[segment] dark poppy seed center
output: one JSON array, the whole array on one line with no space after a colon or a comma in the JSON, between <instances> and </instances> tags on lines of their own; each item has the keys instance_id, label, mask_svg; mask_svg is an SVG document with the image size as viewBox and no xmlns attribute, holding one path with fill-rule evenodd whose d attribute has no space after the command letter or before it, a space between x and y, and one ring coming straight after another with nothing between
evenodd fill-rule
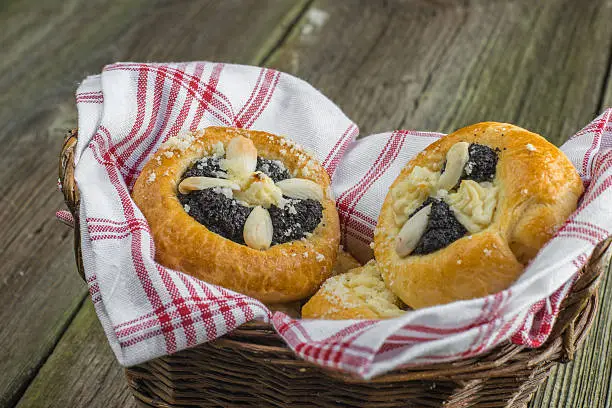
<instances>
[{"instance_id":1,"label":"dark poppy seed center","mask_svg":"<svg viewBox=\"0 0 612 408\"><path fill-rule=\"evenodd\" d=\"M422 205L417 208L412 215L427 205L431 204L432 206L426 229L418 243L412 254L419 255L429 254L445 247L464 236L467 232L466 228L458 221L447 203L437 198L429 197Z\"/></svg>"},{"instance_id":2,"label":"dark poppy seed center","mask_svg":"<svg viewBox=\"0 0 612 408\"><path fill-rule=\"evenodd\" d=\"M211 231L239 244L244 244L243 231L246 220L252 209L241 205L233 198L229 198L213 189L204 189L206 190L195 191L188 194L179 194L178 198L188 214Z\"/></svg>"},{"instance_id":3,"label":"dark poppy seed center","mask_svg":"<svg viewBox=\"0 0 612 408\"><path fill-rule=\"evenodd\" d=\"M199 191L194 191L188 194L178 194L178 199L188 214L211 231L234 242L244 245L243 231L246 220L253 208L242 205L238 200L226 196L220 188L210 188ZM308 199L302 200L285 198L289 201L283 209L273 205L268 209L273 225L273 236L272 245L280 244L303 238L314 231L323 218L323 208L320 202ZM220 167L220 157L206 157L194 163L184 174L183 178L198 177L226 178L227 174ZM267 175L275 182L291 178L291 174L280 161L258 157L256 171L260 171Z\"/></svg>"},{"instance_id":4,"label":"dark poppy seed center","mask_svg":"<svg viewBox=\"0 0 612 408\"><path fill-rule=\"evenodd\" d=\"M469 145L468 151L469 158L464 169L460 180L472 180L478 182L492 181L495 178L498 159L499 148L493 149L487 146L475 143ZM441 173L444 173L446 166L446 161L444 161L441 168Z\"/></svg>"},{"instance_id":5,"label":"dark poppy seed center","mask_svg":"<svg viewBox=\"0 0 612 408\"><path fill-rule=\"evenodd\" d=\"M260 171L262 172L272 179L275 183L279 181L291 178L291 174L289 172L280 161L271 160L258 157L257 160L257 166L256 171Z\"/></svg>"},{"instance_id":6,"label":"dark poppy seed center","mask_svg":"<svg viewBox=\"0 0 612 408\"><path fill-rule=\"evenodd\" d=\"M269 210L273 226L273 236L272 245L293 241L305 237L307 233L311 233L318 225L322 218L322 212L323 208L320 202L311 199L301 200L297 200L291 199L289 203L282 209L272 205Z\"/></svg>"},{"instance_id":7,"label":"dark poppy seed center","mask_svg":"<svg viewBox=\"0 0 612 408\"><path fill-rule=\"evenodd\" d=\"M474 143L469 145L469 159L464 169L462 179L467 179L479 182L492 181L495 177L498 158L498 149L494 150L487 146Z\"/></svg>"}]
</instances>

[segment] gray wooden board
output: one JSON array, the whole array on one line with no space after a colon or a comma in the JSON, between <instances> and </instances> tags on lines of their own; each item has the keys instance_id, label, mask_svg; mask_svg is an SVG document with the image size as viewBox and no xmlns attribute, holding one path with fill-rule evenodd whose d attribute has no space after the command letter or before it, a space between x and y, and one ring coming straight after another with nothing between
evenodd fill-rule
<instances>
[{"instance_id":1,"label":"gray wooden board","mask_svg":"<svg viewBox=\"0 0 612 408\"><path fill-rule=\"evenodd\" d=\"M509 121L538 132L558 144L592 119L600 109L602 92L608 72L612 29L608 24L612 11L605 0L580 2L558 0L545 2L521 1L363 1L315 1L266 64L306 79L337 103L360 126L362 135L399 128L450 131L464 125L485 120ZM574 363L560 368L536 396L530 406L605 407L610 403L610 358L607 352L610 324L606 312L611 308L608 300L603 304L592 334ZM34 401L32 394L53 386L53 374L62 368L53 354L22 402ZM68 335L83 328L69 328L56 350L74 349L76 353L84 347ZM99 357L113 358L108 348L100 346ZM610 298L610 284L605 284L602 298ZM116 395L123 395L124 385L118 381ZM125 401L121 398L115 401L103 399L108 406Z\"/></svg>"},{"instance_id":2,"label":"gray wooden board","mask_svg":"<svg viewBox=\"0 0 612 408\"><path fill-rule=\"evenodd\" d=\"M76 113L73 96L77 83L88 74L98 73L104 65L119 60L192 60L203 59L249 63L254 63L270 52L306 3L275 0L263 2L256 0L218 2L213 0L199 1L143 1L27 0L4 2L0 5L0 129L1 156L0 177L0 291L1 306L0 365L0 406L8 406L14 403L50 353L82 302L87 289L76 273L73 259L71 231L54 220L54 211L62 207L62 199L56 188L58 158L63 132L76 125Z\"/></svg>"},{"instance_id":3,"label":"gray wooden board","mask_svg":"<svg viewBox=\"0 0 612 408\"><path fill-rule=\"evenodd\" d=\"M90 300L87 299L50 357L40 371L17 406L22 407L86 407L90 408L103 407L134 407L138 405L126 386L124 372L118 365L111 352Z\"/></svg>"},{"instance_id":4,"label":"gray wooden board","mask_svg":"<svg viewBox=\"0 0 612 408\"><path fill-rule=\"evenodd\" d=\"M271 59L271 65L307 79L338 104L360 127L362 136L392 129L403 128L449 132L462 126L485 120L508 121L540 133L558 144L594 117L608 64L611 31L606 19L612 11L605 1L585 1L559 0L542 2L526 1L394 1L381 8L378 1L347 2L327 1L316 2L284 45ZM327 22L318 28L312 21L322 21L321 15L327 15Z\"/></svg>"}]
</instances>

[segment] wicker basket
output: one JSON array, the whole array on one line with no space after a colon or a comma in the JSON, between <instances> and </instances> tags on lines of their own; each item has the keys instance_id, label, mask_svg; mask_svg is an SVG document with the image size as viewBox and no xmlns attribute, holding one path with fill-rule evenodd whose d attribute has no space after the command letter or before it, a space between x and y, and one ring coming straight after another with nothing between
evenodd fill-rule
<instances>
[{"instance_id":1,"label":"wicker basket","mask_svg":"<svg viewBox=\"0 0 612 408\"><path fill-rule=\"evenodd\" d=\"M525 407L538 385L545 380L554 364L571 360L584 339L592 323L597 307L597 290L610 255L610 239L597 248L571 292L564 300L558 318L548 341L539 349L531 349L507 343L481 356L460 361L396 370L368 381L333 371L322 369L295 356L269 324L252 322L219 339L126 369L127 381L134 395L144 406L161 407L194 406L241 406L245 405L287 407L323 406L372 407ZM66 137L61 154L59 174L66 203L73 215L79 214L79 196L73 175L73 156L78 133L74 129ZM79 274L83 275L78 224L76 225L74 247Z\"/></svg>"}]
</instances>

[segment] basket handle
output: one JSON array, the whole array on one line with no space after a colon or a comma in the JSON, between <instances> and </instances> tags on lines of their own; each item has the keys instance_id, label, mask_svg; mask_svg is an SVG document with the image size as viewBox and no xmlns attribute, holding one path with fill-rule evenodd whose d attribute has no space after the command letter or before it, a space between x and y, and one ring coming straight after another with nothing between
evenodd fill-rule
<instances>
[{"instance_id":1,"label":"basket handle","mask_svg":"<svg viewBox=\"0 0 612 408\"><path fill-rule=\"evenodd\" d=\"M79 211L80 197L74 176L75 164L74 156L78 138L78 132L76 128L68 131L65 137L61 151L59 161L59 180L62 192L64 196L64 200L74 219L74 242L75 260L77 265L77 269L81 277L85 280L81 254L80 243Z\"/></svg>"}]
</instances>

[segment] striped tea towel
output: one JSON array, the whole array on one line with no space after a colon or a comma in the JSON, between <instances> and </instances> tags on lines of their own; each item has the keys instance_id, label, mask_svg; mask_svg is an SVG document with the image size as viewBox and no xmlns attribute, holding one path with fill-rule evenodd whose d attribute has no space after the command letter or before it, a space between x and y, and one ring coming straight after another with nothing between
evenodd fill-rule
<instances>
[{"instance_id":1,"label":"striped tea towel","mask_svg":"<svg viewBox=\"0 0 612 408\"><path fill-rule=\"evenodd\" d=\"M104 67L102 74L86 78L77 90L79 137L76 154L76 178L81 194L80 220L82 255L90 294L111 346L121 364L130 366L217 338L250 320L259 319L270 322L299 356L322 366L339 369L369 378L401 366L446 361L474 356L508 340L531 347L540 346L548 337L561 303L596 244L611 234L612 225L612 189L612 110L608 110L569 140L562 148L581 174L587 188L578 209L509 289L491 296L408 312L400 318L377 321L358 320L352 321L296 320L280 312L271 313L261 302L164 267L154 262L154 248L147 222L130 197L130 190L147 159L165 140L179 132L213 126L235 126L285 135L312 151L332 177L341 223L343 246L363 261L371 256L370 244L378 214L388 188L406 162L442 134L401 130L370 136L356 141L359 129L337 106L304 81L272 69L207 62L171 64L118 63ZM60 217L69 224L70 218L61 212Z\"/></svg>"}]
</instances>

